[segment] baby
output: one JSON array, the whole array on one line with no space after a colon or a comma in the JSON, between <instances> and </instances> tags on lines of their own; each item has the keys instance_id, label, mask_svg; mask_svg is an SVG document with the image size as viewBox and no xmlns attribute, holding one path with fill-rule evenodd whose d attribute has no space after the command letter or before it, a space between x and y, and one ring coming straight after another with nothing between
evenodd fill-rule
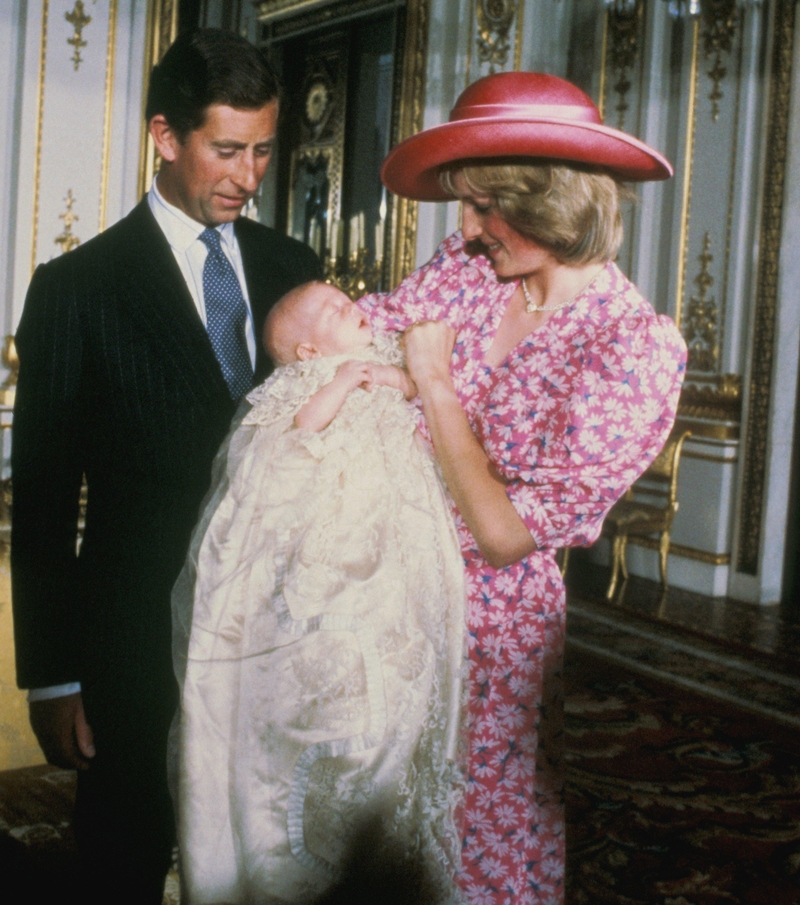
<instances>
[{"instance_id":1,"label":"baby","mask_svg":"<svg viewBox=\"0 0 800 905\"><path fill-rule=\"evenodd\" d=\"M177 805L183 880L190 903L306 903L330 890L366 835L385 840L386 860L402 854L424 877L430 903L459 901L453 878L459 844L453 817L462 783L455 761L460 714L464 584L460 551L448 504L432 458L415 431L414 385L405 371L397 335L373 335L365 315L341 291L320 282L290 291L273 309L265 326L265 346L277 366L273 376L247 396L249 405L218 453L210 492L173 597L176 672L181 686L181 709L177 722Z\"/></svg>"},{"instance_id":2,"label":"baby","mask_svg":"<svg viewBox=\"0 0 800 905\"><path fill-rule=\"evenodd\" d=\"M341 291L326 283L312 282L292 290L273 307L266 320L264 330L264 345L273 362L277 365L360 351L372 344L372 331L365 313ZM393 387L401 391L407 400L416 396L416 387L407 372L393 365L351 359L341 365L332 381L321 389L295 415L295 426L318 432L331 422L350 393L359 386L370 391L376 385Z\"/></svg>"}]
</instances>

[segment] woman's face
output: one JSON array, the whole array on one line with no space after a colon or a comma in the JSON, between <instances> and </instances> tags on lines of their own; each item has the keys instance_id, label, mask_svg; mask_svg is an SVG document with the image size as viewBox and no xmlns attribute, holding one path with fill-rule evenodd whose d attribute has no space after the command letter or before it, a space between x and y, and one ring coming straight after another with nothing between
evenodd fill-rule
<instances>
[{"instance_id":1,"label":"woman's face","mask_svg":"<svg viewBox=\"0 0 800 905\"><path fill-rule=\"evenodd\" d=\"M462 202L462 232L466 240L471 242L478 241L484 246L498 277L510 279L526 276L558 262L552 253L518 231L508 224L499 211L493 196L476 193L469 188L462 172L457 172L453 178L453 185L456 191L456 197Z\"/></svg>"}]
</instances>

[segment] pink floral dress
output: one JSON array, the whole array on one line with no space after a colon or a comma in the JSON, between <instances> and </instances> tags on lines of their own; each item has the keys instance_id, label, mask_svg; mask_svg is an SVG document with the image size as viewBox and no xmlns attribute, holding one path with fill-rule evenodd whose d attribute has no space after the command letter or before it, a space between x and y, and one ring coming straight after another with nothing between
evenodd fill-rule
<instances>
[{"instance_id":1,"label":"pink floral dress","mask_svg":"<svg viewBox=\"0 0 800 905\"><path fill-rule=\"evenodd\" d=\"M507 482L507 495L534 538L538 550L508 568L494 569L485 562L468 528L456 513L467 578L467 616L470 668L468 716L468 776L464 812L461 884L472 905L559 905L563 902L565 853L562 768L563 706L561 683L565 624L565 592L553 551L558 547L591 544L599 535L605 513L659 452L673 424L685 366L686 347L672 320L655 312L615 264L609 263L572 304L555 313L547 323L524 339L496 369L482 363L517 283L500 283L486 257L467 255L460 232L443 241L432 260L407 278L392 294L367 296L361 301L376 328L399 331L418 319L446 320L458 331L450 373L474 433Z\"/></svg>"}]
</instances>

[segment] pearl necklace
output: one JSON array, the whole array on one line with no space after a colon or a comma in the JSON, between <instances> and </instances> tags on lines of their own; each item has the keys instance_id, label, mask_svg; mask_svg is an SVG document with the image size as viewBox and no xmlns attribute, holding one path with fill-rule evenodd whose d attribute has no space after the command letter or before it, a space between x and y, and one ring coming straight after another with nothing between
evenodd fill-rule
<instances>
[{"instance_id":1,"label":"pearl necklace","mask_svg":"<svg viewBox=\"0 0 800 905\"><path fill-rule=\"evenodd\" d=\"M534 313L555 311L565 307L571 304L583 290L584 287L577 293L565 302L550 306L537 306L530 295L526 285L525 278L521 278L521 284L526 303L525 307L527 313Z\"/></svg>"}]
</instances>

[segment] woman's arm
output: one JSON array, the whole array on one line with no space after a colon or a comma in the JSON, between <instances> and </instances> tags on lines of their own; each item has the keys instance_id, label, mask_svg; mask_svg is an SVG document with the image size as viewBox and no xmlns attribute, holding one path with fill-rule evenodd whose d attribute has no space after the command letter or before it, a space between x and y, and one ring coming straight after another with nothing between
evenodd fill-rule
<instances>
[{"instance_id":1,"label":"woman's arm","mask_svg":"<svg viewBox=\"0 0 800 905\"><path fill-rule=\"evenodd\" d=\"M522 559L536 548L533 538L506 494L506 485L477 440L462 409L449 373L449 365L456 332L443 321L417 323L406 331L405 344L408 369L417 386L433 443L449 490L465 522L472 533L486 561L494 568L501 568Z\"/></svg>"},{"instance_id":2,"label":"woman's arm","mask_svg":"<svg viewBox=\"0 0 800 905\"><path fill-rule=\"evenodd\" d=\"M296 427L315 432L320 431L327 427L339 411L350 392L360 385L369 391L374 383L369 363L351 359L339 367L333 380L315 393L299 410L295 416L294 423Z\"/></svg>"}]
</instances>

